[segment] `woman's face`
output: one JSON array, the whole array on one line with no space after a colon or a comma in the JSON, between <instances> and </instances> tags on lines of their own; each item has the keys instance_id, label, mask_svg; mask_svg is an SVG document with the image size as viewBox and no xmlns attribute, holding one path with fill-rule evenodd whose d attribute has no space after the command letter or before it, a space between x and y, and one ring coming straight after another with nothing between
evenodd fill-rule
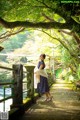
<instances>
[{"instance_id":1,"label":"woman's face","mask_svg":"<svg viewBox=\"0 0 80 120\"><path fill-rule=\"evenodd\" d=\"M44 60L44 58L41 54L40 56L40 60Z\"/></svg>"}]
</instances>

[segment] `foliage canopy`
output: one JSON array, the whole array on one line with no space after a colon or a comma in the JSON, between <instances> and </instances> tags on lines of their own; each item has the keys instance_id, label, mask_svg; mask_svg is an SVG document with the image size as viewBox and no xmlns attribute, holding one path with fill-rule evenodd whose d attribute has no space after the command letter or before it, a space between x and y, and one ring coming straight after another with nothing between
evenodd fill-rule
<instances>
[{"instance_id":1,"label":"foliage canopy","mask_svg":"<svg viewBox=\"0 0 80 120\"><path fill-rule=\"evenodd\" d=\"M69 4L61 3L60 0L0 0L0 22L4 27L8 28L23 27L28 27L39 28L44 28L48 29L49 28L64 29L68 29L79 32L80 30L80 14L79 3L73 3Z\"/></svg>"},{"instance_id":2,"label":"foliage canopy","mask_svg":"<svg viewBox=\"0 0 80 120\"><path fill-rule=\"evenodd\" d=\"M65 62L70 59L69 63L72 63L73 60L73 64L68 64L68 66L73 70L71 71L76 72L77 69L80 62L80 57L79 59L80 53L80 15L80 3L61 3L61 1L59 0L0 0L0 32L2 29L3 34L0 35L0 40L11 35L14 35L26 29L24 28L35 28L54 29L58 29L57 34L57 36L52 35L55 33L50 34L48 30L48 32L44 31L50 37L51 37L53 41L55 39L61 43L66 49L62 48L63 55L64 57L63 62L67 63ZM6 33L6 30L2 28L7 28L8 31ZM17 49L18 47L15 41L14 44L16 44ZM48 51L49 48L44 49ZM66 31L67 28L70 31ZM14 48L14 45L10 46L12 47L13 46ZM75 70L75 65L76 67L76 69ZM67 57L64 56L68 55L67 56ZM4 34L5 31L5 36ZM60 36L61 34L61 38ZM70 37L71 35L71 39ZM63 30L64 29L66 30ZM65 35L66 34L68 35Z\"/></svg>"}]
</instances>

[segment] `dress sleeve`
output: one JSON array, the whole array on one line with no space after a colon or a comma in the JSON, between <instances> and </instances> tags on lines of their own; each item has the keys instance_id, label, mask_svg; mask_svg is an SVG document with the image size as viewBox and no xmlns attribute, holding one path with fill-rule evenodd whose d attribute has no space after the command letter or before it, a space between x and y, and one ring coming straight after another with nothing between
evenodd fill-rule
<instances>
[{"instance_id":1,"label":"dress sleeve","mask_svg":"<svg viewBox=\"0 0 80 120\"><path fill-rule=\"evenodd\" d=\"M38 70L41 64L42 66L43 64L43 68L42 68L43 70L45 66L44 61L39 61L38 66Z\"/></svg>"}]
</instances>

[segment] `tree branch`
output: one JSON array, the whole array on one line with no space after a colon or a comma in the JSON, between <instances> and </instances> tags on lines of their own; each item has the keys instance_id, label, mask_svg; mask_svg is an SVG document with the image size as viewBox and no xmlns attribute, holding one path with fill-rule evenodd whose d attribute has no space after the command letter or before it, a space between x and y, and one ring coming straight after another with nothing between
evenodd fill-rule
<instances>
[{"instance_id":1,"label":"tree branch","mask_svg":"<svg viewBox=\"0 0 80 120\"><path fill-rule=\"evenodd\" d=\"M39 23L29 22L29 21L15 21L15 22L8 22L5 20L4 19L0 18L0 24L2 24L5 28L11 28L11 29L16 27L25 27L25 28L45 28L45 29L51 29L51 28L55 28L55 29L70 29L71 30L73 26L73 25L76 25L77 26L77 24L76 23L72 23L70 22L70 23L59 23L59 22L38 22ZM79 26L79 25L78 25Z\"/></svg>"},{"instance_id":2,"label":"tree branch","mask_svg":"<svg viewBox=\"0 0 80 120\"><path fill-rule=\"evenodd\" d=\"M52 22L54 22L54 20L48 16L47 16L43 13L41 14L48 20Z\"/></svg>"},{"instance_id":3,"label":"tree branch","mask_svg":"<svg viewBox=\"0 0 80 120\"><path fill-rule=\"evenodd\" d=\"M59 30L59 31L72 36L74 37L80 49L80 38L76 32L71 31L71 32L63 30Z\"/></svg>"},{"instance_id":4,"label":"tree branch","mask_svg":"<svg viewBox=\"0 0 80 120\"><path fill-rule=\"evenodd\" d=\"M25 28L20 28L20 29L14 32L10 32L12 31L8 32L10 31L4 33L0 35L0 39L2 39L6 37L11 37L9 36L14 35L18 33L23 31Z\"/></svg>"},{"instance_id":5,"label":"tree branch","mask_svg":"<svg viewBox=\"0 0 80 120\"><path fill-rule=\"evenodd\" d=\"M19 33L23 31L25 28L19 28L18 30L14 32L12 31L8 31L0 35L0 40L1 38L0 43L1 43L5 41L7 39L3 39L6 38Z\"/></svg>"},{"instance_id":6,"label":"tree branch","mask_svg":"<svg viewBox=\"0 0 80 120\"><path fill-rule=\"evenodd\" d=\"M73 44L70 43L68 39L64 36L63 32L59 32L61 33L61 35L65 41L64 42L68 45L68 49L69 47L70 51L74 52L72 51L75 51L72 45L72 48L71 45Z\"/></svg>"},{"instance_id":7,"label":"tree branch","mask_svg":"<svg viewBox=\"0 0 80 120\"><path fill-rule=\"evenodd\" d=\"M76 54L72 53L71 52L68 48L64 43L64 42L59 39L61 38L56 38L52 36L48 33L42 30L43 32L52 38L55 39L61 43L68 51L72 57L75 57L75 55Z\"/></svg>"}]
</instances>

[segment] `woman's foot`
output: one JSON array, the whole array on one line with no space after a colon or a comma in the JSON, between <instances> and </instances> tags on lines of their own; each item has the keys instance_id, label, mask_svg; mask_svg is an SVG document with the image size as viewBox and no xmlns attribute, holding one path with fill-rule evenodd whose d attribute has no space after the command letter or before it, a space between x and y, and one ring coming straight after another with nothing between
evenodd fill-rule
<instances>
[{"instance_id":1,"label":"woman's foot","mask_svg":"<svg viewBox=\"0 0 80 120\"><path fill-rule=\"evenodd\" d=\"M52 97L53 99L52 95L51 97L47 99L47 102L52 101Z\"/></svg>"},{"instance_id":2,"label":"woman's foot","mask_svg":"<svg viewBox=\"0 0 80 120\"><path fill-rule=\"evenodd\" d=\"M49 98L47 98L43 101L45 102L48 101Z\"/></svg>"}]
</instances>

